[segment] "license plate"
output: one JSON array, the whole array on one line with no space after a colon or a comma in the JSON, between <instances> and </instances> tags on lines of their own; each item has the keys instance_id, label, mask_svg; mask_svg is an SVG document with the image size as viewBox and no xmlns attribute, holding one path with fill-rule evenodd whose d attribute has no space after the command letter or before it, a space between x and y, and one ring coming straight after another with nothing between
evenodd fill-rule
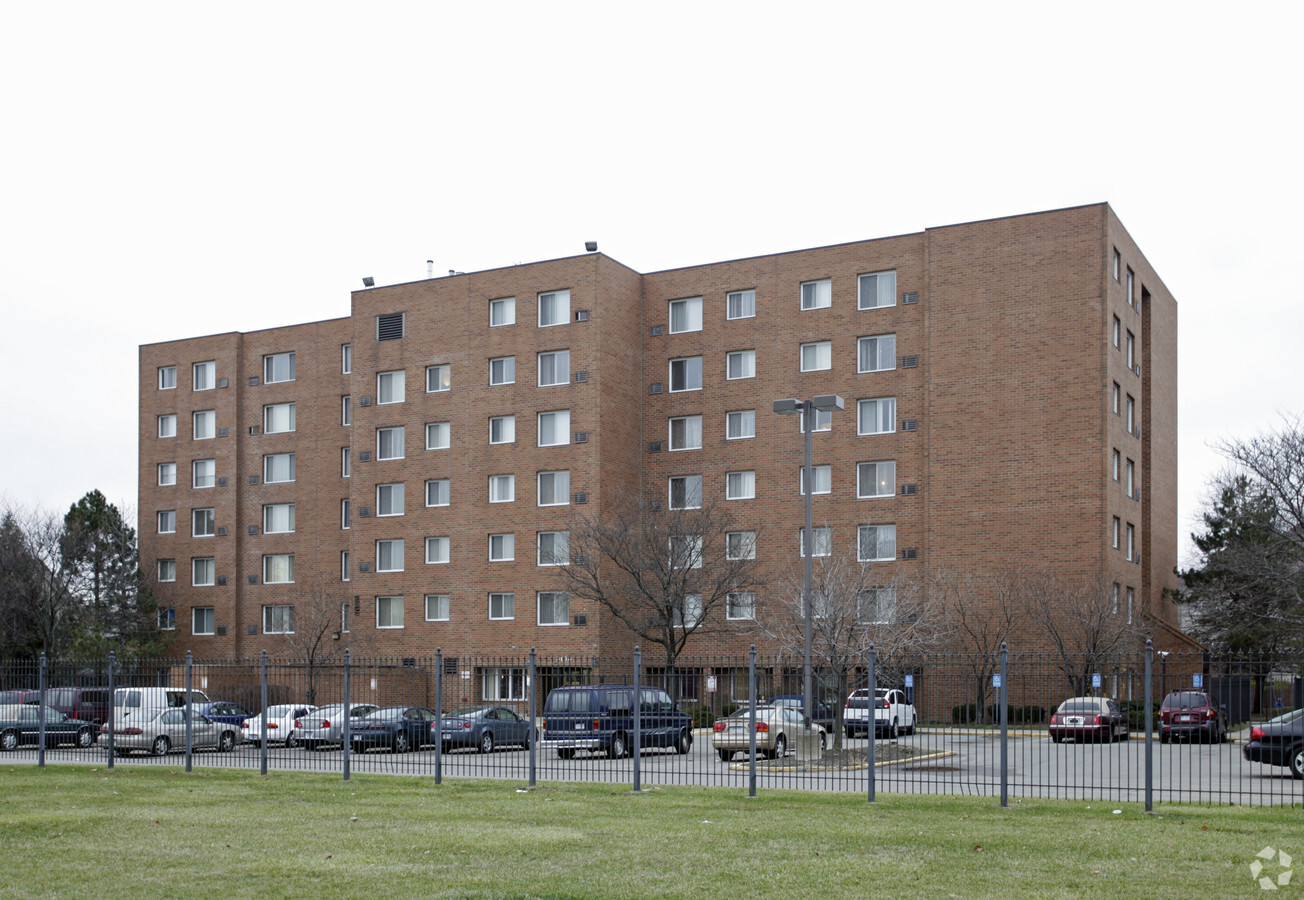
<instances>
[{"instance_id":1,"label":"license plate","mask_svg":"<svg viewBox=\"0 0 1304 900\"><path fill-rule=\"evenodd\" d=\"M746 726L731 726L729 730L732 733L746 733Z\"/></svg>"},{"instance_id":2,"label":"license plate","mask_svg":"<svg viewBox=\"0 0 1304 900\"><path fill-rule=\"evenodd\" d=\"M1192 716L1188 715L1179 715L1179 721L1184 722L1188 722L1192 721Z\"/></svg>"},{"instance_id":3,"label":"license plate","mask_svg":"<svg viewBox=\"0 0 1304 900\"><path fill-rule=\"evenodd\" d=\"M442 740L451 740L451 732L442 732Z\"/></svg>"},{"instance_id":4,"label":"license plate","mask_svg":"<svg viewBox=\"0 0 1304 900\"><path fill-rule=\"evenodd\" d=\"M1083 717L1077 716L1070 716L1066 718L1066 724L1074 726L1079 726L1083 724Z\"/></svg>"},{"instance_id":5,"label":"license plate","mask_svg":"<svg viewBox=\"0 0 1304 900\"><path fill-rule=\"evenodd\" d=\"M587 726L583 723L574 725L574 730L586 730Z\"/></svg>"}]
</instances>

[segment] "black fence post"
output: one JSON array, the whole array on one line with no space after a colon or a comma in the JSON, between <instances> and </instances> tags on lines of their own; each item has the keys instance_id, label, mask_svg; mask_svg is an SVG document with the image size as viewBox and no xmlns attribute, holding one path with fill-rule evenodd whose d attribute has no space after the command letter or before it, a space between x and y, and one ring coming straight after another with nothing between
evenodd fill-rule
<instances>
[{"instance_id":1,"label":"black fence post","mask_svg":"<svg viewBox=\"0 0 1304 900\"><path fill-rule=\"evenodd\" d=\"M754 724L754 710L756 703L756 667L757 653L755 644L751 644L749 655L749 706L753 711L749 717L749 774L748 781L749 789L748 794L749 798L756 798L756 736Z\"/></svg>"},{"instance_id":2,"label":"black fence post","mask_svg":"<svg viewBox=\"0 0 1304 900\"><path fill-rule=\"evenodd\" d=\"M193 708L192 685L193 661L192 651L187 650L185 661L185 681L186 701L184 713L185 741L184 751L185 755L184 771L188 773L192 771L193 737L193 728L192 724Z\"/></svg>"},{"instance_id":3,"label":"black fence post","mask_svg":"<svg viewBox=\"0 0 1304 900\"><path fill-rule=\"evenodd\" d=\"M108 738L107 761L107 768L111 771L114 767L115 754L114 741L114 735L116 706L114 702L116 691L116 655L114 651L109 651L108 682L109 708L107 715L107 734Z\"/></svg>"},{"instance_id":4,"label":"black fence post","mask_svg":"<svg viewBox=\"0 0 1304 900\"><path fill-rule=\"evenodd\" d=\"M48 662L46 654L42 652L39 662L39 679L38 683L39 693L38 720L38 767L45 767L46 737L46 716L45 718L47 683L47 670Z\"/></svg>"},{"instance_id":5,"label":"black fence post","mask_svg":"<svg viewBox=\"0 0 1304 900\"><path fill-rule=\"evenodd\" d=\"M1153 812L1153 651L1153 640L1148 638L1145 645L1144 678L1144 715L1145 727L1144 766L1145 790L1145 811Z\"/></svg>"},{"instance_id":6,"label":"black fence post","mask_svg":"<svg viewBox=\"0 0 1304 900\"><path fill-rule=\"evenodd\" d=\"M260 728L260 775L266 775L268 771L267 760L268 743L267 718L268 694L268 653L264 649L261 653L260 674L260 692L261 710L259 714Z\"/></svg>"},{"instance_id":7,"label":"black fence post","mask_svg":"<svg viewBox=\"0 0 1304 900\"><path fill-rule=\"evenodd\" d=\"M532 788L536 787L538 734L536 726L537 718L537 655L535 647L531 647L529 657L528 679L528 710L529 720L527 736L528 771L528 786Z\"/></svg>"},{"instance_id":8,"label":"black fence post","mask_svg":"<svg viewBox=\"0 0 1304 900\"><path fill-rule=\"evenodd\" d=\"M439 730L439 738L436 743L435 754L435 781L436 785L442 784L442 764L444 725L442 721L443 716L442 701L442 687L443 661L442 648L437 648L435 658L436 673L435 678L435 700L434 711Z\"/></svg>"},{"instance_id":9,"label":"black fence post","mask_svg":"<svg viewBox=\"0 0 1304 900\"><path fill-rule=\"evenodd\" d=\"M642 659L640 646L636 645L634 649L633 668L633 689L632 708L634 718L633 723L633 785L632 790L637 793L641 791L641 725L642 713L641 690L641 669ZM616 758L614 752L611 757Z\"/></svg>"},{"instance_id":10,"label":"black fence post","mask_svg":"<svg viewBox=\"0 0 1304 900\"><path fill-rule=\"evenodd\" d=\"M343 759L343 781L349 781L351 776L351 753L352 749L351 732L351 719L352 715L351 704L351 656L350 651L347 647L344 652L343 695L342 749Z\"/></svg>"},{"instance_id":11,"label":"black fence post","mask_svg":"<svg viewBox=\"0 0 1304 900\"><path fill-rule=\"evenodd\" d=\"M999 706L1000 738L1000 804L1003 808L1008 807L1008 789L1009 783L1008 760L1008 652L1007 643L1003 641L1000 646L999 662L1000 666L1000 683L998 687L997 698Z\"/></svg>"},{"instance_id":12,"label":"black fence post","mask_svg":"<svg viewBox=\"0 0 1304 900\"><path fill-rule=\"evenodd\" d=\"M867 654L867 680L869 709L867 735L868 739L867 750L868 774L867 801L873 803L876 799L876 743L877 721L876 680L876 647L871 641Z\"/></svg>"}]
</instances>

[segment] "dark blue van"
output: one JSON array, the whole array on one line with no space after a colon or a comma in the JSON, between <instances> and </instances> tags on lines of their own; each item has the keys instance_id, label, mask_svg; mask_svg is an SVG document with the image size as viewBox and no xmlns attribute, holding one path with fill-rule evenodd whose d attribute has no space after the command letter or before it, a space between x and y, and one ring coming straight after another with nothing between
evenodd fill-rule
<instances>
[{"instance_id":1,"label":"dark blue van","mask_svg":"<svg viewBox=\"0 0 1304 900\"><path fill-rule=\"evenodd\" d=\"M577 750L585 750L592 754L604 753L614 759L632 753L634 737L634 687L630 685L601 684L559 687L550 692L545 703L542 748L556 749L561 760L573 758ZM660 688L645 687L640 689L641 699L639 706L641 748L669 748L680 754L687 754L691 749L693 740L692 719L679 709L666 691Z\"/></svg>"}]
</instances>

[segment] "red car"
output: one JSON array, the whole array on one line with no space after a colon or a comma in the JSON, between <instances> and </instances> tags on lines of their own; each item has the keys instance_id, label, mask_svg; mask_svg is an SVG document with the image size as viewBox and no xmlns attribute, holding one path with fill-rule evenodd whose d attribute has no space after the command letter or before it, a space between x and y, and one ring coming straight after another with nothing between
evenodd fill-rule
<instances>
[{"instance_id":1,"label":"red car","mask_svg":"<svg viewBox=\"0 0 1304 900\"><path fill-rule=\"evenodd\" d=\"M1228 728L1226 708L1215 706L1210 694L1197 690L1171 691L1164 699L1160 711L1160 740L1162 744L1181 737L1214 743L1220 743L1226 741Z\"/></svg>"}]
</instances>

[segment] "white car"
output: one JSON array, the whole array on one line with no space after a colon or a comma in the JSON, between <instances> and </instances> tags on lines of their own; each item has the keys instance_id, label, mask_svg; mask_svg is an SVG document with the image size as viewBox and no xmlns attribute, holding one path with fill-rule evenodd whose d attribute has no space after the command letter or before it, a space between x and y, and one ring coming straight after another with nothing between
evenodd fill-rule
<instances>
[{"instance_id":1,"label":"white car","mask_svg":"<svg viewBox=\"0 0 1304 900\"><path fill-rule=\"evenodd\" d=\"M314 706L299 704L284 704L267 707L267 744L282 743L288 748L296 746L298 739L295 732L295 719L309 714L318 708ZM261 714L256 714L242 722L241 727L244 740L257 744L263 742Z\"/></svg>"},{"instance_id":2,"label":"white car","mask_svg":"<svg viewBox=\"0 0 1304 900\"><path fill-rule=\"evenodd\" d=\"M870 718L872 709L876 735L881 734L895 740L901 733L914 734L916 715L915 707L907 699L904 691L897 689L877 688L871 705L867 688L854 690L848 697L844 711L844 729L847 737L868 736Z\"/></svg>"}]
</instances>

